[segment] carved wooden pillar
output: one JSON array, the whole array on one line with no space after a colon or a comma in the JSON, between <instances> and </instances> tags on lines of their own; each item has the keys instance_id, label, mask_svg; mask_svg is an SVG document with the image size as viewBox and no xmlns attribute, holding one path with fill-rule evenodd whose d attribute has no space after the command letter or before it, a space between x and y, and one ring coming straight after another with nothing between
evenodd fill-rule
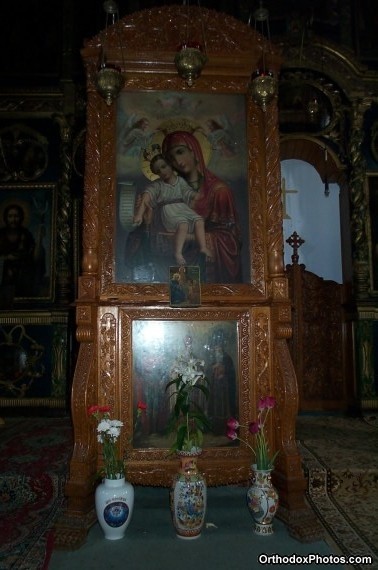
<instances>
[{"instance_id":1,"label":"carved wooden pillar","mask_svg":"<svg viewBox=\"0 0 378 570\"><path fill-rule=\"evenodd\" d=\"M349 155L351 166L350 185L351 207L351 228L352 238L354 279L356 296L359 298L365 298L369 289L368 244L366 229L366 221L368 218L368 210L364 186L366 166L361 147L364 136L363 122L364 118L364 114L371 104L371 100L365 99L357 99L353 102L352 115L352 127L349 148Z\"/></svg>"},{"instance_id":2,"label":"carved wooden pillar","mask_svg":"<svg viewBox=\"0 0 378 570\"><path fill-rule=\"evenodd\" d=\"M302 460L296 444L296 421L298 410L298 387L294 368L288 346L288 340L292 335L291 303L289 298L288 281L284 271L283 237L282 226L282 205L280 189L280 178L278 126L274 129L273 124L278 125L277 106L272 104L266 114L265 128L266 126L267 167L266 179L267 185L267 209L271 231L268 237L268 265L270 294L272 302L272 320L274 324L273 338L274 378L274 390L278 403L276 415L275 446L280 452L276 462L273 478L279 492L280 504L278 515L287 524L291 535L302 541L315 540L322 535L320 524L305 502L305 491L307 484L302 467Z\"/></svg>"},{"instance_id":3,"label":"carved wooden pillar","mask_svg":"<svg viewBox=\"0 0 378 570\"><path fill-rule=\"evenodd\" d=\"M55 115L55 120L59 125L61 136L61 145L60 152L62 172L59 182L58 207L59 215L57 231L56 233L59 246L58 248L57 265L58 269L56 299L58 304L65 304L72 300L73 290L72 282L73 274L73 265L74 249L73 236L73 203L70 184L72 175L72 154L71 150L72 144L72 128L66 116L62 115Z\"/></svg>"}]
</instances>

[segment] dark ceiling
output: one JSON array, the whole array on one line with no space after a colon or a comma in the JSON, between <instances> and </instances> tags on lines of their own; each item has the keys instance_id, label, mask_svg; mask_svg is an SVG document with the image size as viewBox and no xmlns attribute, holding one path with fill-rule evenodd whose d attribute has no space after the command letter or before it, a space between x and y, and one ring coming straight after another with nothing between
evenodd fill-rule
<instances>
[{"instance_id":1,"label":"dark ceiling","mask_svg":"<svg viewBox=\"0 0 378 570\"><path fill-rule=\"evenodd\" d=\"M27 85L56 82L63 76L75 78L81 71L80 49L85 38L92 37L105 27L105 14L101 0L20 0L14 2L6 1L0 2L0 85ZM351 49L361 62L378 70L378 13L375 0L286 0L264 0L264 6L268 8L270 16L270 29L272 40L276 37L286 35L291 31L295 42L310 41L313 34L322 36ZM259 4L258 0L201 0L201 6L226 13L247 23ZM138 0L118 0L120 18L133 12L162 5L183 4L176 1ZM191 4L198 4L197 0L191 0ZM255 25L252 17L251 25Z\"/></svg>"}]
</instances>

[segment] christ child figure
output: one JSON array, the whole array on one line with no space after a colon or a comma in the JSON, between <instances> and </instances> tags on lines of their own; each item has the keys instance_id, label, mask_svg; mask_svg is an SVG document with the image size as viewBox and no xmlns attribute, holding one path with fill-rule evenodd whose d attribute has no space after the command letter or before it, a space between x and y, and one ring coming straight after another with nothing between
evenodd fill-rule
<instances>
[{"instance_id":1,"label":"christ child figure","mask_svg":"<svg viewBox=\"0 0 378 570\"><path fill-rule=\"evenodd\" d=\"M157 154L150 160L150 170L159 178L146 188L137 207L133 222L139 226L143 221L143 216L148 208L159 209L162 223L167 232L174 233L174 257L178 265L185 265L186 261L183 255L184 244L189 234L194 234L200 253L209 258L211 253L206 244L204 219L191 208L190 204L196 193L182 177L178 176L173 169L161 154Z\"/></svg>"}]
</instances>

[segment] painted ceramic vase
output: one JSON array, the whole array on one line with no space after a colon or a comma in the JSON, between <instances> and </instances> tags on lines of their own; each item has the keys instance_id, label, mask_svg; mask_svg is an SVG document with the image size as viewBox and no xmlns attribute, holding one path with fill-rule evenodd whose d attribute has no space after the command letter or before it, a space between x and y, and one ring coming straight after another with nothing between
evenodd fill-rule
<instances>
[{"instance_id":1,"label":"painted ceramic vase","mask_svg":"<svg viewBox=\"0 0 378 570\"><path fill-rule=\"evenodd\" d=\"M123 478L116 479L103 479L96 489L95 494L95 504L98 521L104 533L106 539L111 540L117 540L123 538L132 516L134 504L134 487Z\"/></svg>"},{"instance_id":2,"label":"painted ceramic vase","mask_svg":"<svg viewBox=\"0 0 378 570\"><path fill-rule=\"evenodd\" d=\"M254 521L254 532L259 535L271 535L273 532L273 520L278 508L279 501L277 491L271 481L271 470L258 470L254 464L252 467L253 472L252 481L247 491L247 505Z\"/></svg>"},{"instance_id":3,"label":"painted ceramic vase","mask_svg":"<svg viewBox=\"0 0 378 570\"><path fill-rule=\"evenodd\" d=\"M205 477L198 471L197 460L198 456L202 454L202 449L195 452L185 452L181 451L177 452L180 459L180 468L173 478L170 493L170 507L172 520L177 536L182 539L195 539L200 537L205 520L207 504L207 489Z\"/></svg>"}]
</instances>

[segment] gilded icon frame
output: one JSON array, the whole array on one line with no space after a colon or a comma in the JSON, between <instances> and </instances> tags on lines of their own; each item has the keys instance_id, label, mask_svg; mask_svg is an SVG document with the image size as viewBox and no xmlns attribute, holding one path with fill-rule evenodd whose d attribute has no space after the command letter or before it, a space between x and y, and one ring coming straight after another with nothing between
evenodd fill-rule
<instances>
[{"instance_id":1,"label":"gilded icon frame","mask_svg":"<svg viewBox=\"0 0 378 570\"><path fill-rule=\"evenodd\" d=\"M165 386L169 380L169 374L176 357L186 352L186 338L190 335L194 356L205 360L206 377L211 369L218 372L210 381L221 381L218 368L212 367L211 352L220 338L229 357L224 370L230 370L231 359L234 366L233 386L235 391L235 400L225 414L214 415L216 422L212 422L212 429L206 434L202 460L205 464L210 484L214 480L226 482L248 478L249 452L246 447L226 438L227 420L232 416L237 416L242 424L248 424L250 404L253 399L251 380L253 364L248 349L250 341L251 314L249 309L220 309L199 307L184 309L161 308L144 311L136 308L120 308L119 313L122 344L119 369L122 380L119 397L120 403L119 413L125 422L122 444L129 477L134 482L142 481L146 484L167 485L176 465L175 456L169 453L173 436L166 433L166 423L170 398L165 392ZM219 398L213 398L214 402L208 401L208 410L225 409L217 406L221 400L219 390ZM147 405L146 417L140 417L137 412L140 400ZM158 398L155 408L151 408L151 398ZM228 460L226 470L224 460L225 456ZM146 329L151 332L146 336ZM154 429L148 428L153 423Z\"/></svg>"}]
</instances>

